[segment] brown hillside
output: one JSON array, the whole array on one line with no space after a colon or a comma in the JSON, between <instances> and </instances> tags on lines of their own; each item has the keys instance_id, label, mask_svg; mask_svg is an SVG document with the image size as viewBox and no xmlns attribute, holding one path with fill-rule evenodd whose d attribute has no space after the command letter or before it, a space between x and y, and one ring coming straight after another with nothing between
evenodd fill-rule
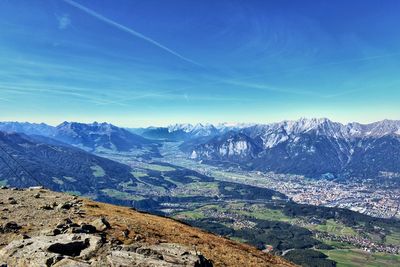
<instances>
[{"instance_id":1,"label":"brown hillside","mask_svg":"<svg viewBox=\"0 0 400 267\"><path fill-rule=\"evenodd\" d=\"M0 194L0 222L3 226L0 230L0 265L4 262L12 266L23 266L23 261L19 262L10 255L18 252L19 246L28 249L31 242L27 244L20 240L33 240L40 235L53 236L54 230L58 228L64 231L57 238L65 237L69 233L77 233L83 229L92 229L86 225L94 225L97 229L93 235L101 236L105 243L91 253L91 259L80 257L79 261L98 266L99 262L104 262L110 253L106 248L112 251L141 246L159 249L164 244L178 244L194 252L193 255L201 254L215 266L295 266L279 257L262 252L253 247L211 234L170 219L138 212L128 208L96 202L86 199L40 189L33 189L20 191L1 189ZM95 222L104 217L110 225L110 229L99 229ZM59 264L74 257L65 256L56 258L54 262L64 259ZM72 222L71 226L59 225L67 219ZM46 257L55 256L47 251ZM19 243L9 245L12 240ZM168 257L164 255L163 259L168 261ZM9 222L15 222L17 226L13 225ZM67 265L53 265L55 266L68 266Z\"/></svg>"}]
</instances>

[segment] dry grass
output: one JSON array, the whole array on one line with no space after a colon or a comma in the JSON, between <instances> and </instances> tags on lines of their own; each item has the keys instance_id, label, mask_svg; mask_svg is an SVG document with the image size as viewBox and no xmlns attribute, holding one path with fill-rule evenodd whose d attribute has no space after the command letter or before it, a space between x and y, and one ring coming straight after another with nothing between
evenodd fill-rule
<instances>
[{"instance_id":1,"label":"dry grass","mask_svg":"<svg viewBox=\"0 0 400 267\"><path fill-rule=\"evenodd\" d=\"M171 219L148 214L135 211L129 208L96 202L86 199L80 198L76 200L71 195L43 190L24 191L0 190L0 226L10 221L14 221L23 228L17 233L0 233L0 249L12 240L21 238L21 234L32 236L42 235L44 231L55 229L57 224L68 218L78 223L89 223L100 217L105 217L113 227L107 231L107 239L117 239L126 244L137 242L135 239L148 244L155 244L164 242L181 244L200 252L207 258L213 261L214 266L238 266L242 267L253 266L295 266L282 258L261 252L254 247L236 242L189 226ZM60 203L83 200L83 205L77 209L85 213L81 216L75 212L75 208L68 210L44 210L40 207L54 203ZM19 203L15 205L9 204L9 197L13 197ZM123 235L123 230L129 230L128 238ZM40 192L40 198L34 198L34 194Z\"/></svg>"},{"instance_id":2,"label":"dry grass","mask_svg":"<svg viewBox=\"0 0 400 267\"><path fill-rule=\"evenodd\" d=\"M113 228L107 231L109 235L120 240L125 243L129 243L133 241L136 236L142 237L145 242L153 244L161 242L170 242L182 244L193 248L200 252L207 258L212 260L215 266L295 266L281 258L264 253L251 246L243 244L191 227L179 222L169 219L135 211L126 207L122 207L85 200L85 204L84 208L87 212L87 216L100 217L105 217L109 221ZM122 231L127 230L131 231L128 238L123 237Z\"/></svg>"}]
</instances>

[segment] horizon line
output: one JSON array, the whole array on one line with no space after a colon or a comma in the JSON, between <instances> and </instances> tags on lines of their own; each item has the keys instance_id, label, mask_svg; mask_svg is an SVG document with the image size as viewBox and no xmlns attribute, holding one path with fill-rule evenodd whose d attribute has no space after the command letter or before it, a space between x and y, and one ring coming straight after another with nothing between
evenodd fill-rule
<instances>
[{"instance_id":1,"label":"horizon line","mask_svg":"<svg viewBox=\"0 0 400 267\"><path fill-rule=\"evenodd\" d=\"M0 123L19 123L40 124L44 124L49 126L56 127L66 122L71 123L92 124L96 123L100 124L104 123L113 125L120 128L147 128L152 127L165 128L174 125L191 125L193 126L201 124L202 125L209 125L216 126L220 124L224 124L233 126L238 125L249 125L247 126L256 125L266 125L278 123L289 122L293 122L303 120L328 120L334 123L339 123L345 125L353 123L357 123L362 125L366 125L386 121L400 121L400 119L390 119L386 118L362 123L357 121L350 121L344 122L332 120L327 117L300 117L297 119L286 119L277 121L261 122L239 122L221 121L212 123L212 122L199 121L195 122L178 122L166 124L150 124L138 126L122 126L121 124L108 121L101 121L93 120L95 121L75 120L65 120L58 123L42 121L22 120L0 120Z\"/></svg>"}]
</instances>

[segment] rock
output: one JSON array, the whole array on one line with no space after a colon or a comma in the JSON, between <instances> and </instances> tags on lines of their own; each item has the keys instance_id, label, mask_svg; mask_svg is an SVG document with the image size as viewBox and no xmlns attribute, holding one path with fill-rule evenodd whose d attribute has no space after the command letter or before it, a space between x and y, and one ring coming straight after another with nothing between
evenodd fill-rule
<instances>
[{"instance_id":1,"label":"rock","mask_svg":"<svg viewBox=\"0 0 400 267\"><path fill-rule=\"evenodd\" d=\"M71 225L72 223L73 225L73 221L69 218L65 218L67 219L64 219L65 224Z\"/></svg>"},{"instance_id":2,"label":"rock","mask_svg":"<svg viewBox=\"0 0 400 267\"><path fill-rule=\"evenodd\" d=\"M55 264L56 261L71 256L75 256L74 260L85 260L92 257L102 245L101 238L93 235L81 234L62 234L55 236L36 236L26 240L14 240L0 250L0 259L1 259L11 266L49 266L48 263Z\"/></svg>"},{"instance_id":3,"label":"rock","mask_svg":"<svg viewBox=\"0 0 400 267\"><path fill-rule=\"evenodd\" d=\"M130 233L131 232L127 229L125 229L125 231L124 229L122 233L125 238L128 238Z\"/></svg>"},{"instance_id":4,"label":"rock","mask_svg":"<svg viewBox=\"0 0 400 267\"><path fill-rule=\"evenodd\" d=\"M57 228L52 231L52 232L54 236L61 234L63 232L59 229Z\"/></svg>"},{"instance_id":5,"label":"rock","mask_svg":"<svg viewBox=\"0 0 400 267\"><path fill-rule=\"evenodd\" d=\"M86 215L86 212L82 210L78 209L80 210L75 211L74 213L78 215Z\"/></svg>"},{"instance_id":6,"label":"rock","mask_svg":"<svg viewBox=\"0 0 400 267\"><path fill-rule=\"evenodd\" d=\"M143 240L143 236L139 234L137 234L134 239L136 241L138 241Z\"/></svg>"},{"instance_id":7,"label":"rock","mask_svg":"<svg viewBox=\"0 0 400 267\"><path fill-rule=\"evenodd\" d=\"M202 254L198 254L198 260L195 264L196 267L213 267L212 261L209 260L205 258Z\"/></svg>"},{"instance_id":8,"label":"rock","mask_svg":"<svg viewBox=\"0 0 400 267\"><path fill-rule=\"evenodd\" d=\"M36 193L34 196L34 198L40 198L40 193Z\"/></svg>"},{"instance_id":9,"label":"rock","mask_svg":"<svg viewBox=\"0 0 400 267\"><path fill-rule=\"evenodd\" d=\"M40 208L40 209L47 210L51 210L55 209L51 206L47 204L41 207Z\"/></svg>"},{"instance_id":10,"label":"rock","mask_svg":"<svg viewBox=\"0 0 400 267\"><path fill-rule=\"evenodd\" d=\"M29 187L28 190L30 191L37 190L41 190L45 188L42 186L31 186L33 187Z\"/></svg>"},{"instance_id":11,"label":"rock","mask_svg":"<svg viewBox=\"0 0 400 267\"><path fill-rule=\"evenodd\" d=\"M73 260L73 259L66 258L59 261L53 265L51 266L54 267L89 267L92 266L88 263L80 261Z\"/></svg>"},{"instance_id":12,"label":"rock","mask_svg":"<svg viewBox=\"0 0 400 267\"><path fill-rule=\"evenodd\" d=\"M111 227L108 221L104 218L100 218L95 220L90 224L93 225L96 229L97 231L101 232L107 230L105 229L110 229Z\"/></svg>"},{"instance_id":13,"label":"rock","mask_svg":"<svg viewBox=\"0 0 400 267\"><path fill-rule=\"evenodd\" d=\"M23 234L22 237L22 239L30 239L31 237L26 234Z\"/></svg>"},{"instance_id":14,"label":"rock","mask_svg":"<svg viewBox=\"0 0 400 267\"><path fill-rule=\"evenodd\" d=\"M97 231L96 227L92 225L88 224L83 224L81 227L82 234L83 233L96 233Z\"/></svg>"},{"instance_id":15,"label":"rock","mask_svg":"<svg viewBox=\"0 0 400 267\"><path fill-rule=\"evenodd\" d=\"M14 205L19 203L15 200L15 199L11 199L9 202L9 204Z\"/></svg>"},{"instance_id":16,"label":"rock","mask_svg":"<svg viewBox=\"0 0 400 267\"><path fill-rule=\"evenodd\" d=\"M112 238L111 237L110 242L113 246L117 246L122 244L124 243L120 240L115 238Z\"/></svg>"},{"instance_id":17,"label":"rock","mask_svg":"<svg viewBox=\"0 0 400 267\"><path fill-rule=\"evenodd\" d=\"M2 228L4 232L16 232L23 227L19 226L16 222L9 222L5 224Z\"/></svg>"},{"instance_id":18,"label":"rock","mask_svg":"<svg viewBox=\"0 0 400 267\"><path fill-rule=\"evenodd\" d=\"M62 209L69 210L72 206L72 204L68 202L64 202L64 203L58 205L57 208L58 209Z\"/></svg>"},{"instance_id":19,"label":"rock","mask_svg":"<svg viewBox=\"0 0 400 267\"><path fill-rule=\"evenodd\" d=\"M56 256L49 257L46 261L46 266L52 266L56 263L62 260L63 258L64 260L64 257L60 255L56 255Z\"/></svg>"},{"instance_id":20,"label":"rock","mask_svg":"<svg viewBox=\"0 0 400 267\"><path fill-rule=\"evenodd\" d=\"M155 250L153 250L149 248L138 248L136 251L136 253L144 255L144 256L153 258L158 259L163 259L163 257L161 253Z\"/></svg>"},{"instance_id":21,"label":"rock","mask_svg":"<svg viewBox=\"0 0 400 267\"><path fill-rule=\"evenodd\" d=\"M66 243L55 243L51 245L48 247L48 251L58 254L74 257L79 256L82 250L86 249L90 244L88 239L83 240L85 241L74 241Z\"/></svg>"},{"instance_id":22,"label":"rock","mask_svg":"<svg viewBox=\"0 0 400 267\"><path fill-rule=\"evenodd\" d=\"M194 251L190 251L187 247L176 244L168 243L158 245L145 246L138 248L132 250L130 245L129 248L125 248L112 251L106 258L107 264L111 266L132 266L133 261L136 266L148 266L161 267L184 266L205 267L209 267L213 266L211 262L202 256L201 260L199 257Z\"/></svg>"},{"instance_id":23,"label":"rock","mask_svg":"<svg viewBox=\"0 0 400 267\"><path fill-rule=\"evenodd\" d=\"M56 228L63 229L67 228L67 225L63 223L60 223L56 225Z\"/></svg>"}]
</instances>

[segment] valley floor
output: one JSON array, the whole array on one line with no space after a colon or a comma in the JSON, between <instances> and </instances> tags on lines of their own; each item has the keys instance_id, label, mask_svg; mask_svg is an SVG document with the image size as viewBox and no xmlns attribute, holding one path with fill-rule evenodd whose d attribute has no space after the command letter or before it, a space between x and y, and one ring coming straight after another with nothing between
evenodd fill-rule
<instances>
[{"instance_id":1,"label":"valley floor","mask_svg":"<svg viewBox=\"0 0 400 267\"><path fill-rule=\"evenodd\" d=\"M242 171L238 169L212 166L188 159L186 155L178 149L179 143L169 143L164 143L161 149L162 161L192 169L204 174L209 175L219 180L247 184L272 189L282 193L288 196L294 201L299 203L332 207L346 208L352 210L375 217L386 218L400 218L400 186L393 186L383 183L375 183L371 181L354 182L348 181L341 183L325 179L317 180L298 175L284 174L278 174L270 172ZM385 178L395 180L399 177L391 177L392 173L383 173L381 181Z\"/></svg>"},{"instance_id":2,"label":"valley floor","mask_svg":"<svg viewBox=\"0 0 400 267\"><path fill-rule=\"evenodd\" d=\"M400 255L390 255L379 253L369 253L362 250L356 249L338 249L336 250L320 250L325 254L331 259L337 262L337 267L355 267L359 266L368 267L394 266L400 266Z\"/></svg>"},{"instance_id":3,"label":"valley floor","mask_svg":"<svg viewBox=\"0 0 400 267\"><path fill-rule=\"evenodd\" d=\"M319 251L328 257L323 264L331 264L330 259L338 263L338 266L391 266L399 264L400 242L400 225L367 228L374 218L358 223L345 223L340 220L304 215L287 216L287 209L298 208L278 196L273 196L270 202L267 195L261 200L248 200L258 189L272 189L287 195L295 202L320 206L344 208L383 218L399 217L400 189L387 188L385 184L379 185L368 183L340 183L333 181L308 179L303 176L241 171L237 169L206 165L189 159L178 148L179 143L165 142L160 149L162 157L149 159L147 150L134 154L108 153L99 155L130 165L136 171L132 173L139 183L121 185L123 189L104 191L108 196L125 202L120 203L146 203L140 208L153 212L159 212L229 238L257 246L261 249L292 257L298 257L298 253L290 250L299 250L303 254ZM276 233L268 222L274 222L287 236ZM284 241L292 235L300 235L299 240ZM146 201L150 197L161 200L156 203ZM297 263L309 266L303 263L299 257ZM311 234L304 233L302 229L307 229ZM207 181L206 177L213 177ZM275 239L280 235L282 239ZM323 246L329 246L328 250Z\"/></svg>"}]
</instances>

